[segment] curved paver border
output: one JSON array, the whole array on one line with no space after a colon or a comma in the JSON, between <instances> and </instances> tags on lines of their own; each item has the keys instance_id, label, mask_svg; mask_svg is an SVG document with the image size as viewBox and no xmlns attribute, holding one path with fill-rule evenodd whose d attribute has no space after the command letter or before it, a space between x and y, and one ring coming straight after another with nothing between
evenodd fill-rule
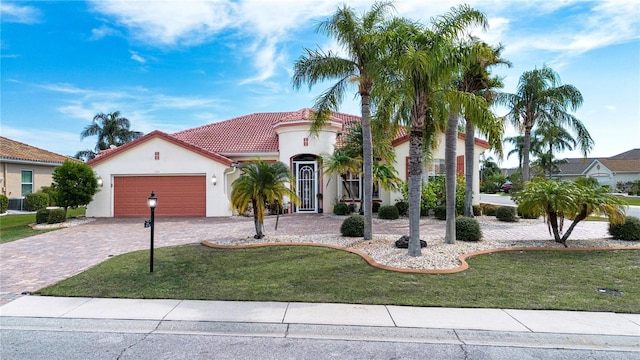
<instances>
[{"instance_id":1,"label":"curved paver border","mask_svg":"<svg viewBox=\"0 0 640 360\"><path fill-rule=\"evenodd\" d=\"M240 245L222 245L213 243L205 240L200 243L203 245L211 248L222 249L238 249L253 248L273 246L309 246L329 248L349 252L360 256L370 265L377 268L396 272L407 273L440 274L455 273L466 271L469 267L466 259L475 256L500 252L517 251L602 251L631 250L640 251L640 248L626 247L622 246L612 247L593 247L571 248L533 247L520 247L502 248L486 249L461 255L457 258L461 263L460 267L448 269L414 269L393 267L379 263L365 253L355 249L350 249L335 245L303 242L277 243L259 243Z\"/></svg>"}]
</instances>

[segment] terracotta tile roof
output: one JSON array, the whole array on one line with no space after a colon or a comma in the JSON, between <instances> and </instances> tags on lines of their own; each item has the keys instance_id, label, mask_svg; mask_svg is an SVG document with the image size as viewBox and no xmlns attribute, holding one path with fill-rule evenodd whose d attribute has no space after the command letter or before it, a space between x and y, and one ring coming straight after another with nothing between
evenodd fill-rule
<instances>
[{"instance_id":1,"label":"terracotta tile roof","mask_svg":"<svg viewBox=\"0 0 640 360\"><path fill-rule=\"evenodd\" d=\"M80 161L75 159L55 153L26 144L0 136L0 160L28 161L33 162L39 162L49 164L61 164L66 160Z\"/></svg>"},{"instance_id":2,"label":"terracotta tile roof","mask_svg":"<svg viewBox=\"0 0 640 360\"><path fill-rule=\"evenodd\" d=\"M217 153L206 150L187 142L183 141L161 131L155 130L135 140L115 148L101 151L97 157L88 161L89 166L94 166L122 152L155 138L161 138L167 141L204 156L231 167L232 162L231 160Z\"/></svg>"},{"instance_id":3,"label":"terracotta tile roof","mask_svg":"<svg viewBox=\"0 0 640 360\"><path fill-rule=\"evenodd\" d=\"M301 109L293 112L275 112L255 113L179 132L172 135L176 138L212 152L221 153L244 153L277 152L279 148L278 138L275 128L284 124L302 121L311 121L313 117L313 109ZM334 126L338 125L344 130L349 124L360 121L360 117L341 113L334 112L330 119Z\"/></svg>"}]
</instances>

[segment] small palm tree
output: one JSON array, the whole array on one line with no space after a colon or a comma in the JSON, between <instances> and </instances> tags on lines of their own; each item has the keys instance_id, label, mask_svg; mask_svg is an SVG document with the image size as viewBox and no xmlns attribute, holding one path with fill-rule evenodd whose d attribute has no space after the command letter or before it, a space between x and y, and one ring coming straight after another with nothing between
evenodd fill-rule
<instances>
[{"instance_id":1,"label":"small palm tree","mask_svg":"<svg viewBox=\"0 0 640 360\"><path fill-rule=\"evenodd\" d=\"M232 183L231 202L233 207L240 213L245 212L250 203L253 209L256 234L254 238L259 239L264 237L263 229L264 223L265 211L267 204L282 204L285 196L295 202L296 198L295 191L287 186L287 183L291 183L291 175L287 166L281 162L268 163L259 159L257 162L246 164L241 167L243 174Z\"/></svg>"},{"instance_id":2,"label":"small palm tree","mask_svg":"<svg viewBox=\"0 0 640 360\"><path fill-rule=\"evenodd\" d=\"M555 241L567 247L566 241L577 224L591 214L598 215L606 215L611 223L616 224L624 222L624 214L623 201L609 193L606 189L600 187L586 186L574 182L539 179L538 180L526 183L524 189L514 194L512 198L516 201L523 212L530 213L544 213L549 229L550 234L554 237ZM563 234L564 218L573 220L567 231Z\"/></svg>"}]
</instances>

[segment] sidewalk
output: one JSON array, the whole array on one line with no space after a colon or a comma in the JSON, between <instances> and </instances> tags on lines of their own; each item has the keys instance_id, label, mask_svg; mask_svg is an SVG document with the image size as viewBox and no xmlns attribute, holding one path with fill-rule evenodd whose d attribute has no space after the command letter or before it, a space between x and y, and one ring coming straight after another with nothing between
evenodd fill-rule
<instances>
[{"instance_id":1,"label":"sidewalk","mask_svg":"<svg viewBox=\"0 0 640 360\"><path fill-rule=\"evenodd\" d=\"M200 301L192 300L159 300L25 296L0 307L0 324L3 329L49 328L53 331L71 331L79 329L96 332L130 332L196 334L331 339L366 339L380 341L468 344L491 344L501 346L517 346L607 350L640 351L640 314L625 314L590 312L453 308L436 308L376 305L308 303Z\"/></svg>"}]
</instances>

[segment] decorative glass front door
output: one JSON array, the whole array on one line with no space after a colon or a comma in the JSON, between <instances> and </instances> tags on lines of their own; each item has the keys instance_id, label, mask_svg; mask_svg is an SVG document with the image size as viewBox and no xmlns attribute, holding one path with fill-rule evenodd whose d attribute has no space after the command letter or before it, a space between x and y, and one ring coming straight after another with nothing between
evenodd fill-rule
<instances>
[{"instance_id":1,"label":"decorative glass front door","mask_svg":"<svg viewBox=\"0 0 640 360\"><path fill-rule=\"evenodd\" d=\"M316 196L317 192L316 167L316 162L299 162L294 165L296 165L296 171L297 177L296 185L298 197L300 202L298 208L298 212L317 212L317 200Z\"/></svg>"}]
</instances>

